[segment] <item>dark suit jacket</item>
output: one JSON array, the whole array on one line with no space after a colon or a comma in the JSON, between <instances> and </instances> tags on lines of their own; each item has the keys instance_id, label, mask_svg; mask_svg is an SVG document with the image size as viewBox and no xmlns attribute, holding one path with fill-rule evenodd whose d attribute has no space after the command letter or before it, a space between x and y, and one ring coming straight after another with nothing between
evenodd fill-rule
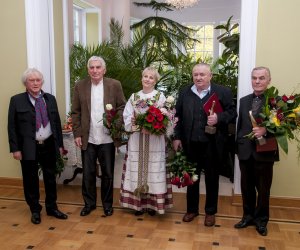
<instances>
[{"instance_id":1,"label":"dark suit jacket","mask_svg":"<svg viewBox=\"0 0 300 250\"><path fill-rule=\"evenodd\" d=\"M237 139L236 137L237 145L237 151L239 160L247 160L253 155L254 159L260 161L267 161L265 162L275 161L279 160L279 156L278 151L263 152L257 153L256 150L256 144L255 140L251 140L244 136L252 132L252 124L249 116L249 112L252 108L253 94L248 95L240 99L239 113L237 127ZM267 137L273 135L267 134Z\"/></svg>"},{"instance_id":2,"label":"dark suit jacket","mask_svg":"<svg viewBox=\"0 0 300 250\"><path fill-rule=\"evenodd\" d=\"M36 126L35 109L30 100L27 92L13 96L10 101L8 116L8 132L10 152L22 151L22 160L36 160L36 143L35 139L36 133ZM54 96L45 92L44 99L46 103L48 115L50 122L51 128L55 142L57 154L59 154L59 147L63 147L63 141L61 123L60 119L56 100Z\"/></svg>"},{"instance_id":3,"label":"dark suit jacket","mask_svg":"<svg viewBox=\"0 0 300 250\"><path fill-rule=\"evenodd\" d=\"M82 137L82 149L86 150L88 142L89 132L90 127L91 105L91 82L90 78L86 78L86 79L79 81L75 86L72 104L72 118L74 138ZM119 81L109 78L103 78L104 97L104 109L107 104L112 104L113 108L117 110L119 115L119 121L123 122L122 114L126 103L121 84ZM118 146L119 141L114 141L116 146Z\"/></svg>"},{"instance_id":4,"label":"dark suit jacket","mask_svg":"<svg viewBox=\"0 0 300 250\"><path fill-rule=\"evenodd\" d=\"M174 131L174 139L180 139L182 142L185 150L189 150L190 141L193 124L193 107L195 106L193 101L195 93L192 92L191 88L193 85L192 83L181 90L176 104L176 116L178 117L178 121ZM217 130L215 137L217 149L219 157L221 157L223 152L223 148L225 143L228 136L228 123L233 122L236 117L236 109L234 104L233 99L232 93L230 89L226 87L211 83L211 89L209 95L216 93L223 109L223 112L217 114L218 117Z\"/></svg>"}]
</instances>

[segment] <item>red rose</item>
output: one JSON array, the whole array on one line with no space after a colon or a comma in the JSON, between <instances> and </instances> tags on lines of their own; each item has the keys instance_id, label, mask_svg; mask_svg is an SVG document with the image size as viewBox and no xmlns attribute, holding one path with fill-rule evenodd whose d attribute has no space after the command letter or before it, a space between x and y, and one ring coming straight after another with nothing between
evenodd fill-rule
<instances>
[{"instance_id":1,"label":"red rose","mask_svg":"<svg viewBox=\"0 0 300 250\"><path fill-rule=\"evenodd\" d=\"M276 115L279 120L282 121L284 118L284 114L283 114L282 110L278 110Z\"/></svg>"},{"instance_id":2,"label":"red rose","mask_svg":"<svg viewBox=\"0 0 300 250\"><path fill-rule=\"evenodd\" d=\"M161 129L163 126L163 124L159 122L155 122L153 125L154 129Z\"/></svg>"},{"instance_id":3,"label":"red rose","mask_svg":"<svg viewBox=\"0 0 300 250\"><path fill-rule=\"evenodd\" d=\"M269 102L272 107L275 107L276 106L276 102L275 98L271 97L270 99L269 97Z\"/></svg>"},{"instance_id":4,"label":"red rose","mask_svg":"<svg viewBox=\"0 0 300 250\"><path fill-rule=\"evenodd\" d=\"M256 123L258 124L262 124L263 120L262 118L258 117L259 118L255 118Z\"/></svg>"},{"instance_id":5,"label":"red rose","mask_svg":"<svg viewBox=\"0 0 300 250\"><path fill-rule=\"evenodd\" d=\"M289 100L294 100L295 98L292 94L289 98Z\"/></svg>"},{"instance_id":6,"label":"red rose","mask_svg":"<svg viewBox=\"0 0 300 250\"><path fill-rule=\"evenodd\" d=\"M148 113L155 114L156 114L156 109L158 109L153 106L150 106L148 111L150 112Z\"/></svg>"},{"instance_id":7,"label":"red rose","mask_svg":"<svg viewBox=\"0 0 300 250\"><path fill-rule=\"evenodd\" d=\"M68 153L68 149L67 151L64 147L62 150L62 154L65 155L69 154Z\"/></svg>"},{"instance_id":8,"label":"red rose","mask_svg":"<svg viewBox=\"0 0 300 250\"><path fill-rule=\"evenodd\" d=\"M174 185L176 185L180 184L180 178L177 176L171 179L171 183Z\"/></svg>"},{"instance_id":9,"label":"red rose","mask_svg":"<svg viewBox=\"0 0 300 250\"><path fill-rule=\"evenodd\" d=\"M283 95L282 98L283 101L286 102L290 99L285 95Z\"/></svg>"},{"instance_id":10,"label":"red rose","mask_svg":"<svg viewBox=\"0 0 300 250\"><path fill-rule=\"evenodd\" d=\"M153 122L155 118L152 114L148 114L146 118L146 121L150 123L152 123Z\"/></svg>"},{"instance_id":11,"label":"red rose","mask_svg":"<svg viewBox=\"0 0 300 250\"><path fill-rule=\"evenodd\" d=\"M160 109L156 108L155 113L157 115L161 115L162 113Z\"/></svg>"},{"instance_id":12,"label":"red rose","mask_svg":"<svg viewBox=\"0 0 300 250\"><path fill-rule=\"evenodd\" d=\"M161 122L162 120L163 122L164 117L161 113L159 115L158 113L156 117L157 121Z\"/></svg>"},{"instance_id":13,"label":"red rose","mask_svg":"<svg viewBox=\"0 0 300 250\"><path fill-rule=\"evenodd\" d=\"M184 181L187 182L190 180L190 175L187 173L185 173L183 177L184 177Z\"/></svg>"}]
</instances>

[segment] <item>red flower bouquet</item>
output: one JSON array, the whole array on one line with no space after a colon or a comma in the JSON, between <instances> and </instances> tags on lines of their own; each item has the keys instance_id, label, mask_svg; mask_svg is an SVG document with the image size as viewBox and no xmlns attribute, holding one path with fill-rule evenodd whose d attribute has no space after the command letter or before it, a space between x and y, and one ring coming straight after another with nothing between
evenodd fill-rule
<instances>
[{"instance_id":1,"label":"red flower bouquet","mask_svg":"<svg viewBox=\"0 0 300 250\"><path fill-rule=\"evenodd\" d=\"M111 104L107 104L105 107L105 111L103 114L103 125L108 129L109 133L113 139L117 139L121 141L121 144L126 144L128 139L127 133L126 133L123 125L119 118L120 118L119 114L118 114L117 110L113 109L113 107Z\"/></svg>"},{"instance_id":2,"label":"red flower bouquet","mask_svg":"<svg viewBox=\"0 0 300 250\"><path fill-rule=\"evenodd\" d=\"M161 110L153 105L151 105L148 110L144 113L142 114L138 114L136 117L136 124L139 128L140 129L145 129L151 133L151 134L160 135L165 134L168 123L169 120L167 115L163 114Z\"/></svg>"},{"instance_id":3,"label":"red flower bouquet","mask_svg":"<svg viewBox=\"0 0 300 250\"><path fill-rule=\"evenodd\" d=\"M274 135L279 145L286 154L288 153L288 140L296 140L298 143L297 147L300 153L300 140L299 136L300 126L300 94L296 94L288 96L286 95L280 96L278 90L273 86L266 90L264 94L266 99L261 112L256 120L257 125L262 126L266 128L268 132ZM247 137L253 139L254 135L252 131Z\"/></svg>"},{"instance_id":4,"label":"red flower bouquet","mask_svg":"<svg viewBox=\"0 0 300 250\"><path fill-rule=\"evenodd\" d=\"M179 188L191 185L198 180L198 175L194 174L196 169L195 163L188 162L186 157L182 151L177 151L173 156L169 158L166 165L171 176L171 183Z\"/></svg>"}]
</instances>

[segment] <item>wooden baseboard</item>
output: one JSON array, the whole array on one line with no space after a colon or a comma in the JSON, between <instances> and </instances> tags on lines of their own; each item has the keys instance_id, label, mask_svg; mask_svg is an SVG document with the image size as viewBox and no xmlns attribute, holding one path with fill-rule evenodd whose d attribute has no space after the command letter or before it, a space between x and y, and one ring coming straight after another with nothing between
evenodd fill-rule
<instances>
[{"instance_id":1,"label":"wooden baseboard","mask_svg":"<svg viewBox=\"0 0 300 250\"><path fill-rule=\"evenodd\" d=\"M0 177L0 185L3 186L14 187L19 188L23 188L23 182L22 178L14 178L4 177ZM40 187L43 188L44 188L43 180L42 182L40 179Z\"/></svg>"},{"instance_id":2,"label":"wooden baseboard","mask_svg":"<svg viewBox=\"0 0 300 250\"><path fill-rule=\"evenodd\" d=\"M300 209L300 198L282 197L278 197L272 196L270 199L270 206L273 207L283 208L287 209L289 208L296 209ZM22 188L23 188L23 185L22 178L18 178L0 177L0 185L3 186ZM231 203L234 206L242 206L242 198L240 194L235 194L233 193L231 197L232 200ZM185 193L174 193L174 198L177 197L175 200L181 200L185 202ZM44 189L43 181L40 181L40 187ZM119 190L118 192L115 193L119 193Z\"/></svg>"},{"instance_id":3,"label":"wooden baseboard","mask_svg":"<svg viewBox=\"0 0 300 250\"><path fill-rule=\"evenodd\" d=\"M289 208L296 209L300 209L300 200L299 198L283 197L279 197L271 196L270 199L270 207L274 207L287 209ZM232 197L232 205L241 206L242 206L242 196L239 194L233 194Z\"/></svg>"}]
</instances>

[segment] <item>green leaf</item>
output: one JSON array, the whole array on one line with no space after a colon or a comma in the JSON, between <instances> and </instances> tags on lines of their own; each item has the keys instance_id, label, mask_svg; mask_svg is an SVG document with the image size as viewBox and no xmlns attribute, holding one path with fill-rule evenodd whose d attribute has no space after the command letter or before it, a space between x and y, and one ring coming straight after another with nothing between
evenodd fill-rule
<instances>
[{"instance_id":1,"label":"green leaf","mask_svg":"<svg viewBox=\"0 0 300 250\"><path fill-rule=\"evenodd\" d=\"M279 145L286 154L288 154L288 141L286 135L275 135L277 141Z\"/></svg>"}]
</instances>

